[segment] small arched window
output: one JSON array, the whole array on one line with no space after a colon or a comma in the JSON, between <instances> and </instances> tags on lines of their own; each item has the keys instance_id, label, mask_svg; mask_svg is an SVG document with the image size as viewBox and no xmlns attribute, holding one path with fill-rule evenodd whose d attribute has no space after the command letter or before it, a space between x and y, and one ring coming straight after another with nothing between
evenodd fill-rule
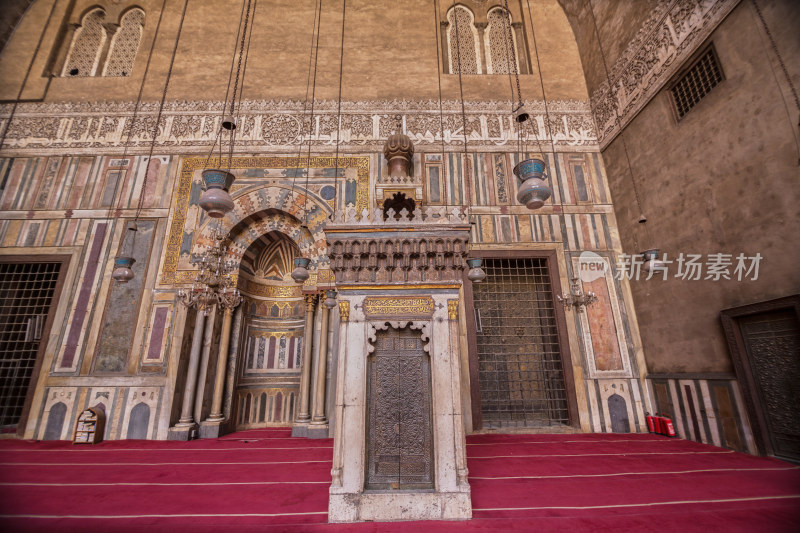
<instances>
[{"instance_id":1,"label":"small arched window","mask_svg":"<svg viewBox=\"0 0 800 533\"><path fill-rule=\"evenodd\" d=\"M511 23L511 18L507 11L499 6L490 10L487 16L488 22L488 29L484 35L487 60L487 74L507 74L514 71L514 65L516 64L516 72L519 73L519 63L516 52L517 48L515 31ZM509 31L512 39L509 42Z\"/></svg>"},{"instance_id":2,"label":"small arched window","mask_svg":"<svg viewBox=\"0 0 800 533\"><path fill-rule=\"evenodd\" d=\"M129 76L132 70L141 39L144 25L145 13L141 10L136 8L128 11L122 18L120 26L111 43L108 59L103 76Z\"/></svg>"},{"instance_id":3,"label":"small arched window","mask_svg":"<svg viewBox=\"0 0 800 533\"><path fill-rule=\"evenodd\" d=\"M87 13L82 19L81 24L75 31L67 56L62 74L64 76L89 77L97 74L102 49L107 39L107 34L103 25L105 17L105 13L102 9L98 8Z\"/></svg>"},{"instance_id":4,"label":"small arched window","mask_svg":"<svg viewBox=\"0 0 800 533\"><path fill-rule=\"evenodd\" d=\"M448 25L447 36L449 52L449 71L453 74L459 73L459 64L461 74L481 74L481 68L480 51L478 41L478 33L474 23L474 14L464 6L457 5L448 12Z\"/></svg>"}]
</instances>

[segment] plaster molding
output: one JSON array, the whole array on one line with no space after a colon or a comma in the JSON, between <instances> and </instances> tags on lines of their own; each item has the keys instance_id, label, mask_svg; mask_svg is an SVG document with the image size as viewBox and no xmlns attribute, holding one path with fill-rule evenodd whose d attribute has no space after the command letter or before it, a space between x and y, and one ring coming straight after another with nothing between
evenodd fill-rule
<instances>
[{"instance_id":1,"label":"plaster molding","mask_svg":"<svg viewBox=\"0 0 800 533\"><path fill-rule=\"evenodd\" d=\"M420 330L420 337L423 342L423 350L430 355L430 325L428 321L412 320L379 320L377 321L371 321L367 323L367 339L368 337L367 350L368 354L374 353L377 336L377 331L383 331L388 330L390 326L395 329L403 329L408 326L411 330Z\"/></svg>"},{"instance_id":2,"label":"plaster molding","mask_svg":"<svg viewBox=\"0 0 800 533\"><path fill-rule=\"evenodd\" d=\"M670 80L686 61L741 0L661 0L616 62L610 68L609 79L605 80L591 96L591 108L597 128L598 141L601 149L605 149L619 133L638 113Z\"/></svg>"}]
</instances>

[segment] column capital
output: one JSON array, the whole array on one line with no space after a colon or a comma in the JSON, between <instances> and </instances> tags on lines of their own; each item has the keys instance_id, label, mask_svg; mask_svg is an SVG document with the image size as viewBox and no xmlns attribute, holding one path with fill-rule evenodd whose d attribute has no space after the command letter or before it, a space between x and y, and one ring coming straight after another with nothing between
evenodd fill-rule
<instances>
[{"instance_id":1,"label":"column capital","mask_svg":"<svg viewBox=\"0 0 800 533\"><path fill-rule=\"evenodd\" d=\"M474 27L480 31L481 31L485 30L488 25L488 22L474 22Z\"/></svg>"},{"instance_id":2,"label":"column capital","mask_svg":"<svg viewBox=\"0 0 800 533\"><path fill-rule=\"evenodd\" d=\"M120 26L121 25L111 22L107 22L102 24L102 25L107 32L112 36L119 30Z\"/></svg>"},{"instance_id":3,"label":"column capital","mask_svg":"<svg viewBox=\"0 0 800 533\"><path fill-rule=\"evenodd\" d=\"M309 312L313 312L316 306L319 295L315 293L310 294L305 294L304 299L306 303L306 310Z\"/></svg>"}]
</instances>

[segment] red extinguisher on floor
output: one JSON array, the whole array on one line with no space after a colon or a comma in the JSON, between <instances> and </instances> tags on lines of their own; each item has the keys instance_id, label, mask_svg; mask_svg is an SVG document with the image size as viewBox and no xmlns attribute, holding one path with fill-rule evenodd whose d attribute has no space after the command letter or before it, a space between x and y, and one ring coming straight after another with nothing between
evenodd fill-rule
<instances>
[{"instance_id":1,"label":"red extinguisher on floor","mask_svg":"<svg viewBox=\"0 0 800 533\"><path fill-rule=\"evenodd\" d=\"M663 416L662 419L662 426L664 430L663 435L670 437L675 437L676 434L673 423L669 417Z\"/></svg>"},{"instance_id":2,"label":"red extinguisher on floor","mask_svg":"<svg viewBox=\"0 0 800 533\"><path fill-rule=\"evenodd\" d=\"M646 412L646 421L649 433L655 433L655 423L654 421L655 417Z\"/></svg>"},{"instance_id":3,"label":"red extinguisher on floor","mask_svg":"<svg viewBox=\"0 0 800 533\"><path fill-rule=\"evenodd\" d=\"M654 433L657 434L661 435L663 434L662 425L662 418L659 413L656 413L653 417L654 429Z\"/></svg>"}]
</instances>

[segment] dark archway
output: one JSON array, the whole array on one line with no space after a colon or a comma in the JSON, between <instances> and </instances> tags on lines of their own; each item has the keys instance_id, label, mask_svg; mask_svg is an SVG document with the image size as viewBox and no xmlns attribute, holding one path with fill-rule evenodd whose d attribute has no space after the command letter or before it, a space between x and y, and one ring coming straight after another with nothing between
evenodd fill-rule
<instances>
[{"instance_id":1,"label":"dark archway","mask_svg":"<svg viewBox=\"0 0 800 533\"><path fill-rule=\"evenodd\" d=\"M413 213L416 207L415 200L406 196L404 192L397 192L392 197L385 200L383 204L383 212L384 220L388 219L388 213L389 209L394 209L394 218L398 221L401 217L400 213L403 209L407 210L409 219L413 217Z\"/></svg>"}]
</instances>

